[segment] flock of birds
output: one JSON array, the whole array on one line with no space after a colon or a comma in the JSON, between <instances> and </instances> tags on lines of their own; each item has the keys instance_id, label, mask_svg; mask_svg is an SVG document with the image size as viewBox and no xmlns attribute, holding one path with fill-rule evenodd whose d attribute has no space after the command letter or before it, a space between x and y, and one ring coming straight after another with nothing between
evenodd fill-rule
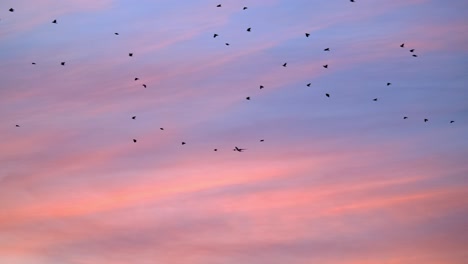
<instances>
[{"instance_id":1,"label":"flock of birds","mask_svg":"<svg viewBox=\"0 0 468 264\"><path fill-rule=\"evenodd\" d=\"M247 149L235 146L233 150L233 151L242 152ZM412 53L412 57L419 57L415 54L414 53L415 49L408 50ZM214 32L213 37L214 39L220 35ZM306 32L304 36L308 38L311 34ZM322 68L328 69L328 64L324 64ZM14 8L10 8L8 12L14 12L15 10ZM51 22L54 24L58 24L57 20L55 19ZM325 48L324 51L329 53L330 49L331 48ZM247 32L251 32L252 28L250 27L246 29ZM405 42L400 45L401 48L405 48ZM283 67L287 67L287 62L286 62L282 64ZM133 53L129 53L128 55L129 57L133 57ZM143 88L147 88L147 84L142 84ZM326 93L325 95L326 97L330 97L330 93ZM247 10L249 8L245 6L244 5L243 10ZM260 85L259 89L263 89L265 87L262 85ZM66 62L59 63L63 66L65 66ZM389 86L393 83L387 82L386 85ZM311 83L307 83L306 86L309 87L311 86ZM137 139L133 139L133 143L137 143ZM426 117L423 122L427 122L429 121ZM223 5L219 4L216 7L220 8ZM228 46L230 45L227 41L224 45ZM138 81L139 79L137 76L134 80L134 81ZM251 100L250 96L249 95L246 99L247 100ZM135 120L137 116L132 116L132 119ZM403 119L408 119L408 117L404 115ZM182 146L186 144L186 142L181 142ZM113 33L118 36L120 34L117 32ZM373 101L378 101L378 98L374 98ZM454 123L456 121L452 120L451 119L450 123ZM32 62L33 65L36 65L36 62ZM16 127L21 127L17 123ZM165 130L161 126L160 130ZM260 142L264 142L263 138L262 140L261 138ZM215 147L214 151L219 151ZM354 0L350 0L350 2L355 2Z\"/></svg>"}]
</instances>

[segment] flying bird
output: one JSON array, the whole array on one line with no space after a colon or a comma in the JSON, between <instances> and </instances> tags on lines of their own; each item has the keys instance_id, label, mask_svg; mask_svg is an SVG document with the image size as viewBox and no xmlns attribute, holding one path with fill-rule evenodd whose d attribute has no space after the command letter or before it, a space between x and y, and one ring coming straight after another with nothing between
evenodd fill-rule
<instances>
[{"instance_id":1,"label":"flying bird","mask_svg":"<svg viewBox=\"0 0 468 264\"><path fill-rule=\"evenodd\" d=\"M354 0L350 0L350 2L356 2Z\"/></svg>"},{"instance_id":2,"label":"flying bird","mask_svg":"<svg viewBox=\"0 0 468 264\"><path fill-rule=\"evenodd\" d=\"M308 37L310 36L310 33L305 33L305 36Z\"/></svg>"},{"instance_id":3,"label":"flying bird","mask_svg":"<svg viewBox=\"0 0 468 264\"><path fill-rule=\"evenodd\" d=\"M456 121L451 120L453 121L450 121L450 123L454 123Z\"/></svg>"},{"instance_id":4,"label":"flying bird","mask_svg":"<svg viewBox=\"0 0 468 264\"><path fill-rule=\"evenodd\" d=\"M34 62L32 62L32 65L36 65L36 63Z\"/></svg>"},{"instance_id":5,"label":"flying bird","mask_svg":"<svg viewBox=\"0 0 468 264\"><path fill-rule=\"evenodd\" d=\"M116 32L116 33L113 34L118 35L120 34Z\"/></svg>"},{"instance_id":6,"label":"flying bird","mask_svg":"<svg viewBox=\"0 0 468 264\"><path fill-rule=\"evenodd\" d=\"M238 148L237 146L232 150L236 151L241 152L245 150L246 149Z\"/></svg>"},{"instance_id":7,"label":"flying bird","mask_svg":"<svg viewBox=\"0 0 468 264\"><path fill-rule=\"evenodd\" d=\"M57 20L53 20L52 23L57 24Z\"/></svg>"},{"instance_id":8,"label":"flying bird","mask_svg":"<svg viewBox=\"0 0 468 264\"><path fill-rule=\"evenodd\" d=\"M389 82L388 81L387 86L390 86L392 84Z\"/></svg>"},{"instance_id":9,"label":"flying bird","mask_svg":"<svg viewBox=\"0 0 468 264\"><path fill-rule=\"evenodd\" d=\"M14 12L14 9L12 8L9 9L10 12Z\"/></svg>"},{"instance_id":10,"label":"flying bird","mask_svg":"<svg viewBox=\"0 0 468 264\"><path fill-rule=\"evenodd\" d=\"M133 139L133 142L136 143L138 141L135 139Z\"/></svg>"},{"instance_id":11,"label":"flying bird","mask_svg":"<svg viewBox=\"0 0 468 264\"><path fill-rule=\"evenodd\" d=\"M328 68L328 63L327 65L323 65L324 68Z\"/></svg>"},{"instance_id":12,"label":"flying bird","mask_svg":"<svg viewBox=\"0 0 468 264\"><path fill-rule=\"evenodd\" d=\"M262 85L261 84L259 88L262 89L265 87Z\"/></svg>"},{"instance_id":13,"label":"flying bird","mask_svg":"<svg viewBox=\"0 0 468 264\"><path fill-rule=\"evenodd\" d=\"M415 54L411 55L414 57L417 57L417 55Z\"/></svg>"},{"instance_id":14,"label":"flying bird","mask_svg":"<svg viewBox=\"0 0 468 264\"><path fill-rule=\"evenodd\" d=\"M251 30L250 26L247 30L249 33Z\"/></svg>"},{"instance_id":15,"label":"flying bird","mask_svg":"<svg viewBox=\"0 0 468 264\"><path fill-rule=\"evenodd\" d=\"M164 130L164 128L160 128L160 130Z\"/></svg>"},{"instance_id":16,"label":"flying bird","mask_svg":"<svg viewBox=\"0 0 468 264\"><path fill-rule=\"evenodd\" d=\"M287 63L285 63L281 66L286 67L287 65Z\"/></svg>"},{"instance_id":17,"label":"flying bird","mask_svg":"<svg viewBox=\"0 0 468 264\"><path fill-rule=\"evenodd\" d=\"M324 51L330 51L330 48L325 48Z\"/></svg>"},{"instance_id":18,"label":"flying bird","mask_svg":"<svg viewBox=\"0 0 468 264\"><path fill-rule=\"evenodd\" d=\"M250 97L246 97L246 100L250 100Z\"/></svg>"},{"instance_id":19,"label":"flying bird","mask_svg":"<svg viewBox=\"0 0 468 264\"><path fill-rule=\"evenodd\" d=\"M225 43L226 47L227 46L231 45L229 43Z\"/></svg>"},{"instance_id":20,"label":"flying bird","mask_svg":"<svg viewBox=\"0 0 468 264\"><path fill-rule=\"evenodd\" d=\"M249 9L247 7L243 7L243 10Z\"/></svg>"},{"instance_id":21,"label":"flying bird","mask_svg":"<svg viewBox=\"0 0 468 264\"><path fill-rule=\"evenodd\" d=\"M133 121L135 118L136 120L136 116L132 116Z\"/></svg>"},{"instance_id":22,"label":"flying bird","mask_svg":"<svg viewBox=\"0 0 468 264\"><path fill-rule=\"evenodd\" d=\"M134 78L135 81L139 80L139 78L135 77L137 78Z\"/></svg>"},{"instance_id":23,"label":"flying bird","mask_svg":"<svg viewBox=\"0 0 468 264\"><path fill-rule=\"evenodd\" d=\"M147 88L147 85L146 84L142 84L143 87L146 88Z\"/></svg>"},{"instance_id":24,"label":"flying bird","mask_svg":"<svg viewBox=\"0 0 468 264\"><path fill-rule=\"evenodd\" d=\"M377 101L378 99L379 98L374 98L373 101Z\"/></svg>"},{"instance_id":25,"label":"flying bird","mask_svg":"<svg viewBox=\"0 0 468 264\"><path fill-rule=\"evenodd\" d=\"M16 125L16 127L21 127L18 125Z\"/></svg>"},{"instance_id":26,"label":"flying bird","mask_svg":"<svg viewBox=\"0 0 468 264\"><path fill-rule=\"evenodd\" d=\"M326 95L327 97L331 97L330 96L327 92Z\"/></svg>"},{"instance_id":27,"label":"flying bird","mask_svg":"<svg viewBox=\"0 0 468 264\"><path fill-rule=\"evenodd\" d=\"M424 119L424 122L428 122L428 119Z\"/></svg>"},{"instance_id":28,"label":"flying bird","mask_svg":"<svg viewBox=\"0 0 468 264\"><path fill-rule=\"evenodd\" d=\"M412 49L408 51L413 52L416 51L414 50L416 49Z\"/></svg>"},{"instance_id":29,"label":"flying bird","mask_svg":"<svg viewBox=\"0 0 468 264\"><path fill-rule=\"evenodd\" d=\"M65 62L61 62L61 65L64 66L65 64Z\"/></svg>"},{"instance_id":30,"label":"flying bird","mask_svg":"<svg viewBox=\"0 0 468 264\"><path fill-rule=\"evenodd\" d=\"M221 7L221 4L218 4L217 7Z\"/></svg>"},{"instance_id":31,"label":"flying bird","mask_svg":"<svg viewBox=\"0 0 468 264\"><path fill-rule=\"evenodd\" d=\"M405 116L403 119L407 119L409 118Z\"/></svg>"},{"instance_id":32,"label":"flying bird","mask_svg":"<svg viewBox=\"0 0 468 264\"><path fill-rule=\"evenodd\" d=\"M133 55L133 53L129 53L129 56L132 57Z\"/></svg>"},{"instance_id":33,"label":"flying bird","mask_svg":"<svg viewBox=\"0 0 468 264\"><path fill-rule=\"evenodd\" d=\"M307 86L310 87L311 85L311 83L308 83Z\"/></svg>"},{"instance_id":34,"label":"flying bird","mask_svg":"<svg viewBox=\"0 0 468 264\"><path fill-rule=\"evenodd\" d=\"M261 139L260 142L264 142L264 139Z\"/></svg>"},{"instance_id":35,"label":"flying bird","mask_svg":"<svg viewBox=\"0 0 468 264\"><path fill-rule=\"evenodd\" d=\"M184 145L187 143L183 142L180 144Z\"/></svg>"},{"instance_id":36,"label":"flying bird","mask_svg":"<svg viewBox=\"0 0 468 264\"><path fill-rule=\"evenodd\" d=\"M402 49L404 47L404 43L403 42L400 46Z\"/></svg>"},{"instance_id":37,"label":"flying bird","mask_svg":"<svg viewBox=\"0 0 468 264\"><path fill-rule=\"evenodd\" d=\"M213 38L215 38L219 35L215 33L213 36Z\"/></svg>"},{"instance_id":38,"label":"flying bird","mask_svg":"<svg viewBox=\"0 0 468 264\"><path fill-rule=\"evenodd\" d=\"M217 151L217 149L214 149L214 151Z\"/></svg>"}]
</instances>

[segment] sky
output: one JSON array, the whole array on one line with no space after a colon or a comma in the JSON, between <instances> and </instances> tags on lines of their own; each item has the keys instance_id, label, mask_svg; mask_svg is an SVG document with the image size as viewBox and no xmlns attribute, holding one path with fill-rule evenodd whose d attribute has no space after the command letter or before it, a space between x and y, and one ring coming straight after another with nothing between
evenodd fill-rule
<instances>
[{"instance_id":1,"label":"sky","mask_svg":"<svg viewBox=\"0 0 468 264\"><path fill-rule=\"evenodd\" d=\"M436 1L432 0L297 0L136 0L3 0L0 5L0 263L19 264L167 264L285 264L463 264L468 258L468 87L467 0ZM243 152L233 151L234 147L245 148Z\"/></svg>"}]
</instances>

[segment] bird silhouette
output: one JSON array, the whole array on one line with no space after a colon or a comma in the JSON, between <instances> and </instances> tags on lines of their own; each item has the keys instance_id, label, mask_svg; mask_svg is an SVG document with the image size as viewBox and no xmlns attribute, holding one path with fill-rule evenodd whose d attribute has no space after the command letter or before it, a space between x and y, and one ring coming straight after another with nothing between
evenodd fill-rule
<instances>
[{"instance_id":1,"label":"bird silhouette","mask_svg":"<svg viewBox=\"0 0 468 264\"><path fill-rule=\"evenodd\" d=\"M139 78L135 77L137 78L134 78L135 81L139 80Z\"/></svg>"},{"instance_id":2,"label":"bird silhouette","mask_svg":"<svg viewBox=\"0 0 468 264\"><path fill-rule=\"evenodd\" d=\"M328 65L323 65L324 68L328 68Z\"/></svg>"},{"instance_id":3,"label":"bird silhouette","mask_svg":"<svg viewBox=\"0 0 468 264\"><path fill-rule=\"evenodd\" d=\"M415 51L415 49L411 49L408 51L413 52Z\"/></svg>"},{"instance_id":4,"label":"bird silhouette","mask_svg":"<svg viewBox=\"0 0 468 264\"><path fill-rule=\"evenodd\" d=\"M219 35L215 33L213 36L213 38L215 38Z\"/></svg>"},{"instance_id":5,"label":"bird silhouette","mask_svg":"<svg viewBox=\"0 0 468 264\"><path fill-rule=\"evenodd\" d=\"M250 27L246 29L248 30L246 31L251 32L251 28Z\"/></svg>"},{"instance_id":6,"label":"bird silhouette","mask_svg":"<svg viewBox=\"0 0 468 264\"><path fill-rule=\"evenodd\" d=\"M330 51L330 48L325 48L324 51Z\"/></svg>"},{"instance_id":7,"label":"bird silhouette","mask_svg":"<svg viewBox=\"0 0 468 264\"><path fill-rule=\"evenodd\" d=\"M308 37L310 36L310 33L305 33L305 36Z\"/></svg>"},{"instance_id":8,"label":"bird silhouette","mask_svg":"<svg viewBox=\"0 0 468 264\"><path fill-rule=\"evenodd\" d=\"M17 127L21 127L20 126L16 124L15 126Z\"/></svg>"},{"instance_id":9,"label":"bird silhouette","mask_svg":"<svg viewBox=\"0 0 468 264\"><path fill-rule=\"evenodd\" d=\"M262 85L260 85L259 89L263 89L265 87Z\"/></svg>"},{"instance_id":10,"label":"bird silhouette","mask_svg":"<svg viewBox=\"0 0 468 264\"><path fill-rule=\"evenodd\" d=\"M14 9L12 8L9 9L10 12L14 12Z\"/></svg>"},{"instance_id":11,"label":"bird silhouette","mask_svg":"<svg viewBox=\"0 0 468 264\"><path fill-rule=\"evenodd\" d=\"M187 143L183 142L180 144L184 145Z\"/></svg>"},{"instance_id":12,"label":"bird silhouette","mask_svg":"<svg viewBox=\"0 0 468 264\"><path fill-rule=\"evenodd\" d=\"M57 24L57 20L53 20L52 23Z\"/></svg>"},{"instance_id":13,"label":"bird silhouette","mask_svg":"<svg viewBox=\"0 0 468 264\"><path fill-rule=\"evenodd\" d=\"M308 83L307 86L310 87L311 85L311 83Z\"/></svg>"},{"instance_id":14,"label":"bird silhouette","mask_svg":"<svg viewBox=\"0 0 468 264\"><path fill-rule=\"evenodd\" d=\"M373 101L377 101L378 99L379 98L374 98Z\"/></svg>"},{"instance_id":15,"label":"bird silhouette","mask_svg":"<svg viewBox=\"0 0 468 264\"><path fill-rule=\"evenodd\" d=\"M221 7L221 4L218 4L217 7Z\"/></svg>"},{"instance_id":16,"label":"bird silhouette","mask_svg":"<svg viewBox=\"0 0 468 264\"><path fill-rule=\"evenodd\" d=\"M147 85L146 84L142 84L143 87L146 88L147 88Z\"/></svg>"},{"instance_id":17,"label":"bird silhouette","mask_svg":"<svg viewBox=\"0 0 468 264\"><path fill-rule=\"evenodd\" d=\"M454 123L456 121L451 120L453 121L450 121L450 123Z\"/></svg>"},{"instance_id":18,"label":"bird silhouette","mask_svg":"<svg viewBox=\"0 0 468 264\"><path fill-rule=\"evenodd\" d=\"M236 151L241 152L245 150L246 149L238 148L237 146L232 150Z\"/></svg>"},{"instance_id":19,"label":"bird silhouette","mask_svg":"<svg viewBox=\"0 0 468 264\"><path fill-rule=\"evenodd\" d=\"M133 121L135 118L136 120L136 116L132 116Z\"/></svg>"},{"instance_id":20,"label":"bird silhouette","mask_svg":"<svg viewBox=\"0 0 468 264\"><path fill-rule=\"evenodd\" d=\"M164 130L164 128L160 128L160 130Z\"/></svg>"},{"instance_id":21,"label":"bird silhouette","mask_svg":"<svg viewBox=\"0 0 468 264\"><path fill-rule=\"evenodd\" d=\"M350 2L356 2L354 0L350 0Z\"/></svg>"},{"instance_id":22,"label":"bird silhouette","mask_svg":"<svg viewBox=\"0 0 468 264\"><path fill-rule=\"evenodd\" d=\"M113 34L118 35L120 34L116 32L116 33Z\"/></svg>"},{"instance_id":23,"label":"bird silhouette","mask_svg":"<svg viewBox=\"0 0 468 264\"><path fill-rule=\"evenodd\" d=\"M34 62L32 62L32 65L36 65L36 63Z\"/></svg>"},{"instance_id":24,"label":"bird silhouette","mask_svg":"<svg viewBox=\"0 0 468 264\"><path fill-rule=\"evenodd\" d=\"M390 86L392 84L389 82L388 81L387 86Z\"/></svg>"},{"instance_id":25,"label":"bird silhouette","mask_svg":"<svg viewBox=\"0 0 468 264\"><path fill-rule=\"evenodd\" d=\"M226 47L227 46L231 45L229 43L225 43Z\"/></svg>"},{"instance_id":26,"label":"bird silhouette","mask_svg":"<svg viewBox=\"0 0 468 264\"><path fill-rule=\"evenodd\" d=\"M400 46L402 49L404 47L404 43L403 42Z\"/></svg>"},{"instance_id":27,"label":"bird silhouette","mask_svg":"<svg viewBox=\"0 0 468 264\"><path fill-rule=\"evenodd\" d=\"M246 97L246 100L250 100L250 97Z\"/></svg>"},{"instance_id":28,"label":"bird silhouette","mask_svg":"<svg viewBox=\"0 0 468 264\"><path fill-rule=\"evenodd\" d=\"M217 151L217 149L214 149L214 151Z\"/></svg>"},{"instance_id":29,"label":"bird silhouette","mask_svg":"<svg viewBox=\"0 0 468 264\"><path fill-rule=\"evenodd\" d=\"M326 95L327 97L331 97L330 96L327 92Z\"/></svg>"},{"instance_id":30,"label":"bird silhouette","mask_svg":"<svg viewBox=\"0 0 468 264\"><path fill-rule=\"evenodd\" d=\"M64 66L65 64L65 62L61 62L61 65Z\"/></svg>"},{"instance_id":31,"label":"bird silhouette","mask_svg":"<svg viewBox=\"0 0 468 264\"><path fill-rule=\"evenodd\" d=\"M428 119L424 119L424 122L428 122Z\"/></svg>"},{"instance_id":32,"label":"bird silhouette","mask_svg":"<svg viewBox=\"0 0 468 264\"><path fill-rule=\"evenodd\" d=\"M414 57L417 57L417 55L415 54L411 55Z\"/></svg>"},{"instance_id":33,"label":"bird silhouette","mask_svg":"<svg viewBox=\"0 0 468 264\"><path fill-rule=\"evenodd\" d=\"M133 55L133 53L129 53L129 56L132 57Z\"/></svg>"},{"instance_id":34,"label":"bird silhouette","mask_svg":"<svg viewBox=\"0 0 468 264\"><path fill-rule=\"evenodd\" d=\"M243 7L243 10L246 10L247 8L248 7Z\"/></svg>"},{"instance_id":35,"label":"bird silhouette","mask_svg":"<svg viewBox=\"0 0 468 264\"><path fill-rule=\"evenodd\" d=\"M136 143L138 141L135 139L133 139L133 142Z\"/></svg>"},{"instance_id":36,"label":"bird silhouette","mask_svg":"<svg viewBox=\"0 0 468 264\"><path fill-rule=\"evenodd\" d=\"M407 119L409 118L405 116L403 119Z\"/></svg>"},{"instance_id":37,"label":"bird silhouette","mask_svg":"<svg viewBox=\"0 0 468 264\"><path fill-rule=\"evenodd\" d=\"M286 67L287 65L287 63L285 63L281 66Z\"/></svg>"},{"instance_id":38,"label":"bird silhouette","mask_svg":"<svg viewBox=\"0 0 468 264\"><path fill-rule=\"evenodd\" d=\"M264 139L261 139L260 142L264 142Z\"/></svg>"}]
</instances>

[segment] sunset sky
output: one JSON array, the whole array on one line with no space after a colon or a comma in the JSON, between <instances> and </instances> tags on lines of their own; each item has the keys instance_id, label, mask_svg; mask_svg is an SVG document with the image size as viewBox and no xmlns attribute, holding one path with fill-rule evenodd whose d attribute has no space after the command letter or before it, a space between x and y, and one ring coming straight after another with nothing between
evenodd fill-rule
<instances>
[{"instance_id":1,"label":"sunset sky","mask_svg":"<svg viewBox=\"0 0 468 264\"><path fill-rule=\"evenodd\" d=\"M464 264L468 258L468 1L459 0L307 0L1 0L0 9L0 264L343 264ZM234 146L247 149L242 152L233 151Z\"/></svg>"}]
</instances>

